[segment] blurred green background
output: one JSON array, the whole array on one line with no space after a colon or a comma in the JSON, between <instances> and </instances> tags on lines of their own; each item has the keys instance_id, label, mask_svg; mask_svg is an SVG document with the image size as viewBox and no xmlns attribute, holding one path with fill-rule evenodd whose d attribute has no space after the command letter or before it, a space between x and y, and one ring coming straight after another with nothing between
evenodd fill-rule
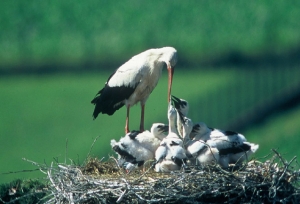
<instances>
[{"instance_id":1,"label":"blurred green background","mask_svg":"<svg viewBox=\"0 0 300 204\"><path fill-rule=\"evenodd\" d=\"M208 126L239 131L251 141L261 145L255 157L262 157L268 154L271 148L277 148L288 160L300 153L298 146L300 142L300 79L300 1L273 1L269 0L255 1L143 1L65 0L38 1L28 0L0 1L0 102L0 142L1 148L0 183L10 181L16 178L35 178L44 176L41 172L9 173L37 168L30 163L22 160L24 158L49 165L53 161L63 162L72 160L81 165L89 152L94 156L107 158L111 154L110 139L119 139L124 134L125 108L118 111L112 116L102 115L93 122L92 117L93 106L89 102L103 86L110 74L119 66L134 55L150 48L172 46L178 50L179 62L175 71L172 94L190 101L190 116L193 120L206 122ZM149 98L146 108L146 127L149 128L153 122L166 122L167 73L164 69L160 82ZM131 129L138 129L140 109L138 105L131 109ZM91 150L92 143L99 135L98 139Z\"/></svg>"}]
</instances>

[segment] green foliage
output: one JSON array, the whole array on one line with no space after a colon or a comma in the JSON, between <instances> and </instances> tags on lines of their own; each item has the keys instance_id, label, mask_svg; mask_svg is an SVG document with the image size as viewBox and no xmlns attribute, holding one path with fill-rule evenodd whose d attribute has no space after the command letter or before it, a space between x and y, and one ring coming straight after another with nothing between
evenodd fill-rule
<instances>
[{"instance_id":1,"label":"green foliage","mask_svg":"<svg viewBox=\"0 0 300 204\"><path fill-rule=\"evenodd\" d=\"M0 185L0 203L8 202L11 201L15 200L14 204L34 204L39 202L41 198L42 198L47 194L43 191L46 187L46 185L45 184L38 180L25 180L17 179L9 183Z\"/></svg>"},{"instance_id":2,"label":"green foliage","mask_svg":"<svg viewBox=\"0 0 300 204\"><path fill-rule=\"evenodd\" d=\"M56 0L48 1L18 0L16 1L2 1L0 7L0 22L1 26L0 39L0 66L3 70L15 65L22 66L42 65L53 64L77 64L86 61L105 62L122 61L143 50L153 47L159 47L171 45L177 48L180 53L180 58L195 64L204 61L217 58L225 54L236 51L247 55L254 56L264 53L282 53L293 48L297 48L300 44L300 8L299 1L273 1L269 0L257 1L224 1L220 2L210 1L146 1L132 0L115 2L94 0L86 1L62 1Z\"/></svg>"}]
</instances>

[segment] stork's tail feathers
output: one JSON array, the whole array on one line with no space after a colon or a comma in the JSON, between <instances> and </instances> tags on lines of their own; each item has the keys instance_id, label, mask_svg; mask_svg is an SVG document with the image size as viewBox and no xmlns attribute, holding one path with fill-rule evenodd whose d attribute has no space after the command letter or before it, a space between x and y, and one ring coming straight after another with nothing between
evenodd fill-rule
<instances>
[{"instance_id":1,"label":"stork's tail feathers","mask_svg":"<svg viewBox=\"0 0 300 204\"><path fill-rule=\"evenodd\" d=\"M246 144L250 146L250 148L251 152L255 153L259 148L259 145L257 144L252 143L248 142L244 142L244 144Z\"/></svg>"},{"instance_id":2,"label":"stork's tail feathers","mask_svg":"<svg viewBox=\"0 0 300 204\"><path fill-rule=\"evenodd\" d=\"M99 102L100 100L100 95L96 96L95 97L91 102L91 103L95 105L95 108L93 112L93 119L96 119L99 114L102 110L102 107Z\"/></svg>"},{"instance_id":3,"label":"stork's tail feathers","mask_svg":"<svg viewBox=\"0 0 300 204\"><path fill-rule=\"evenodd\" d=\"M93 117L95 120L100 113L109 115L113 115L115 111L121 108L124 104L125 103L117 102L120 100L114 100L116 99L112 98L109 92L109 90L107 91L106 89L108 88L102 88L104 89L100 90L91 102L91 103L95 105L95 108L93 113Z\"/></svg>"}]
</instances>

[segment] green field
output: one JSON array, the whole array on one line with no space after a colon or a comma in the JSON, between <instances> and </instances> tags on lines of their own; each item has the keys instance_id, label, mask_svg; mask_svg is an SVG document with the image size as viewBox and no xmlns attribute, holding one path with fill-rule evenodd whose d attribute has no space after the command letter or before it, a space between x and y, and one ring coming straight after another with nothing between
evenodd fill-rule
<instances>
[{"instance_id":1,"label":"green field","mask_svg":"<svg viewBox=\"0 0 300 204\"><path fill-rule=\"evenodd\" d=\"M261 156L265 156L270 152L272 148L277 149L283 156L286 160L290 161L296 155L299 162L300 149L299 151L298 145L300 142L300 128L299 124L300 116L300 106L299 106L285 112L279 112L260 124L246 131L245 135L249 136L253 142L260 144L260 148L256 155Z\"/></svg>"},{"instance_id":2,"label":"green field","mask_svg":"<svg viewBox=\"0 0 300 204\"><path fill-rule=\"evenodd\" d=\"M124 134L125 114L125 107L118 111L113 116L101 115L93 122L92 117L93 106L89 103L96 93L103 85L109 75L108 71L95 73L76 75L70 74L11 77L1 78L0 85L1 102L0 133L1 137L0 142L4 147L0 159L3 164L0 173L25 170L36 168L29 163L22 160L24 158L41 163L45 162L49 164L55 160L62 162L73 160L78 164L82 164L88 153L95 138L100 135L90 154L102 158L111 154L110 139L118 139ZM299 109L279 115L257 128L247 131L245 134L249 141L261 144L257 156L265 156L271 148L279 148L290 157L300 153L297 149L297 137L300 133L299 126L294 125L300 116ZM235 69L213 70L202 70L196 71L182 68L175 71L173 89L172 94L193 101L209 92L214 92L225 87L231 87L231 81L237 77ZM161 80L149 99L146 108L146 127L149 128L153 122L167 123L167 72L164 70ZM7 182L15 178L32 178L44 176L39 172L31 173L1 174L0 182ZM140 109L138 105L131 109L131 129L138 129ZM204 116L200 118L192 112L202 112L201 107L195 107L191 104L191 116L194 121L206 121ZM231 106L222 101L223 108ZM288 145L282 145L284 141ZM194 80L196 75L198 80ZM219 127L217 123L214 127Z\"/></svg>"}]
</instances>

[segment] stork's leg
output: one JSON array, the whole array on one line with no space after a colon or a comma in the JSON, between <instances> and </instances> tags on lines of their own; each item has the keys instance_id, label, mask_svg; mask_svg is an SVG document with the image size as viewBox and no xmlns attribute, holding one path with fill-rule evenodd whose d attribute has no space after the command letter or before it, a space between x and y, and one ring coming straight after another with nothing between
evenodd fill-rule
<instances>
[{"instance_id":1,"label":"stork's leg","mask_svg":"<svg viewBox=\"0 0 300 204\"><path fill-rule=\"evenodd\" d=\"M144 132L144 114L145 104L141 103L141 113L140 128L140 132Z\"/></svg>"},{"instance_id":2,"label":"stork's leg","mask_svg":"<svg viewBox=\"0 0 300 204\"><path fill-rule=\"evenodd\" d=\"M126 119L125 130L125 134L129 133L130 132L129 127L129 118L130 106L127 106L127 114Z\"/></svg>"}]
</instances>

